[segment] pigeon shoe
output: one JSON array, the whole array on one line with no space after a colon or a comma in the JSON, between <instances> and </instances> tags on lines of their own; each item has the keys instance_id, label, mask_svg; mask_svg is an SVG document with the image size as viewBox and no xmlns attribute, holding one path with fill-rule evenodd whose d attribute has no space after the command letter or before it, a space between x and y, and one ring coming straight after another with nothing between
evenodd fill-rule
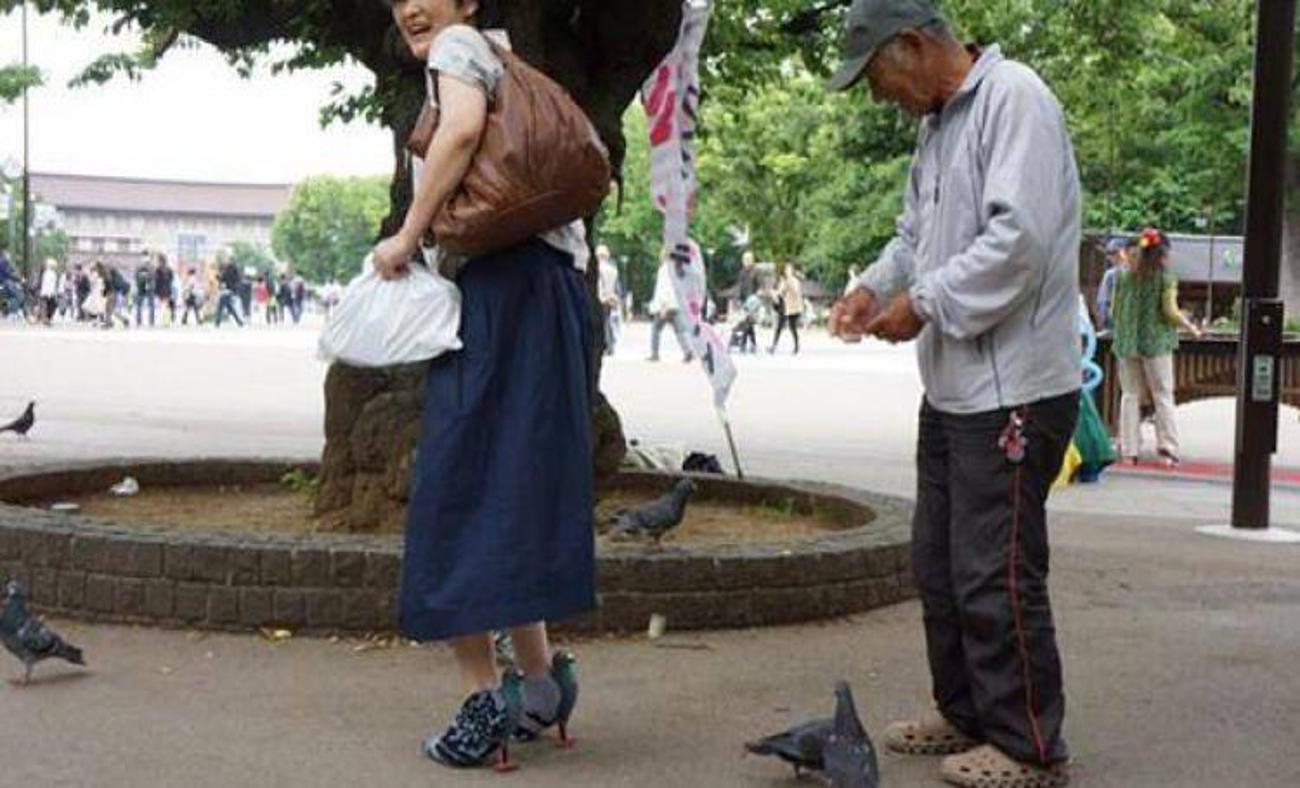
<instances>
[{"instance_id":1,"label":"pigeon shoe","mask_svg":"<svg viewBox=\"0 0 1300 788\"><path fill-rule=\"evenodd\" d=\"M912 755L948 755L965 752L977 746L979 742L962 732L950 723L936 710L929 710L915 721L896 722L887 727L883 737L886 748L896 753Z\"/></svg>"},{"instance_id":2,"label":"pigeon shoe","mask_svg":"<svg viewBox=\"0 0 1300 788\"><path fill-rule=\"evenodd\" d=\"M477 692L467 699L446 731L439 736L432 736L424 742L423 749L426 756L443 765L455 768L477 768L494 760L497 771L507 771L512 769L509 759L508 746L509 735L517 724L519 712L518 699L504 689Z\"/></svg>"},{"instance_id":3,"label":"pigeon shoe","mask_svg":"<svg viewBox=\"0 0 1300 788\"><path fill-rule=\"evenodd\" d=\"M561 651L554 654L550 671L547 676L539 680L527 681L516 670L503 681L521 687L522 701L522 714L512 737L518 742L529 742L537 740L548 728L557 727L560 748L571 749L575 741L568 736L568 723L576 705L579 693L576 668L576 660L570 652Z\"/></svg>"}]
</instances>

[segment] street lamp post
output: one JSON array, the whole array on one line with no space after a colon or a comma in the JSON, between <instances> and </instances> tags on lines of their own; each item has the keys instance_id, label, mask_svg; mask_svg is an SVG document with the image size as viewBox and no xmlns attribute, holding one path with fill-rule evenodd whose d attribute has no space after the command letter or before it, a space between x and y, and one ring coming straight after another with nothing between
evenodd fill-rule
<instances>
[{"instance_id":1,"label":"street lamp post","mask_svg":"<svg viewBox=\"0 0 1300 788\"><path fill-rule=\"evenodd\" d=\"M1285 179L1279 176L1285 169L1292 70L1296 0L1258 0L1247 223L1243 280L1243 311L1239 352L1237 421L1231 526L1236 530L1265 531L1269 528L1270 508L1271 459L1277 448L1279 386L1278 371L1283 325L1283 302L1278 298L1282 244Z\"/></svg>"},{"instance_id":2,"label":"street lamp post","mask_svg":"<svg viewBox=\"0 0 1300 788\"><path fill-rule=\"evenodd\" d=\"M29 90L25 81L22 93L23 115L23 265L29 283L34 281L35 274L31 252L31 199L30 176L30 130L29 107ZM24 71L29 67L28 56L28 39L27 4L25 0L21 7L21 46L22 64Z\"/></svg>"}]
</instances>

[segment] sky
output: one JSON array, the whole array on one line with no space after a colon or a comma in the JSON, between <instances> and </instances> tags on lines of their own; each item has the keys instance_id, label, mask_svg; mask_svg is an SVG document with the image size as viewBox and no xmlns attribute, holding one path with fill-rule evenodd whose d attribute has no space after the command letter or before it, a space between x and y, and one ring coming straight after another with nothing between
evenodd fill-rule
<instances>
[{"instance_id":1,"label":"sky","mask_svg":"<svg viewBox=\"0 0 1300 788\"><path fill-rule=\"evenodd\" d=\"M331 85L338 80L352 90L373 82L367 70L356 65L273 77L265 67L251 79L241 79L214 48L202 43L196 48L174 48L137 83L120 76L106 85L69 88L66 83L99 55L136 49L138 38L128 33L115 37L105 31L112 18L99 15L81 32L60 25L56 18L29 15L29 61L42 70L46 84L30 93L32 171L244 183L293 183L312 175L390 174L392 167L391 136L362 120L320 128L317 110L329 101ZM22 113L20 101L0 109L0 163L11 175L22 169ZM0 64L18 63L21 57L21 29L19 12L0 17Z\"/></svg>"}]
</instances>

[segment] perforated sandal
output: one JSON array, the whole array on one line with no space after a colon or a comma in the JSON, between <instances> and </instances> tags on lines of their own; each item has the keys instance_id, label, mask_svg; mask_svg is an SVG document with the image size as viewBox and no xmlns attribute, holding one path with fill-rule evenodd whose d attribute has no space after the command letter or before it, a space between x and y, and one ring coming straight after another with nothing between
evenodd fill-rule
<instances>
[{"instance_id":1,"label":"perforated sandal","mask_svg":"<svg viewBox=\"0 0 1300 788\"><path fill-rule=\"evenodd\" d=\"M942 778L948 783L965 788L1061 788L1069 783L1068 773L1062 765L1043 767L1016 761L992 745L983 745L967 752L949 756L942 761L940 770Z\"/></svg>"},{"instance_id":2,"label":"perforated sandal","mask_svg":"<svg viewBox=\"0 0 1300 788\"><path fill-rule=\"evenodd\" d=\"M948 755L965 752L977 746L979 742L963 733L950 723L936 710L927 711L919 720L892 723L886 730L883 739L886 747L896 753L914 755Z\"/></svg>"}]
</instances>

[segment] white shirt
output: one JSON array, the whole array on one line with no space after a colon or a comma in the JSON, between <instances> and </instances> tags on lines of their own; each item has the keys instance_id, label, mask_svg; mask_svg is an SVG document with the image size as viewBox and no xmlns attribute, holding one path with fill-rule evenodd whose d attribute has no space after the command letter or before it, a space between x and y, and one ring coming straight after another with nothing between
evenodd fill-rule
<instances>
[{"instance_id":1,"label":"white shirt","mask_svg":"<svg viewBox=\"0 0 1300 788\"><path fill-rule=\"evenodd\" d=\"M612 261L608 260L600 263L599 271L598 290L599 301L603 304L615 303L619 300L618 293L619 270Z\"/></svg>"},{"instance_id":2,"label":"white shirt","mask_svg":"<svg viewBox=\"0 0 1300 788\"><path fill-rule=\"evenodd\" d=\"M57 271L51 268L47 268L42 272L40 291L41 297L46 298L57 297L59 290L59 275Z\"/></svg>"}]
</instances>

